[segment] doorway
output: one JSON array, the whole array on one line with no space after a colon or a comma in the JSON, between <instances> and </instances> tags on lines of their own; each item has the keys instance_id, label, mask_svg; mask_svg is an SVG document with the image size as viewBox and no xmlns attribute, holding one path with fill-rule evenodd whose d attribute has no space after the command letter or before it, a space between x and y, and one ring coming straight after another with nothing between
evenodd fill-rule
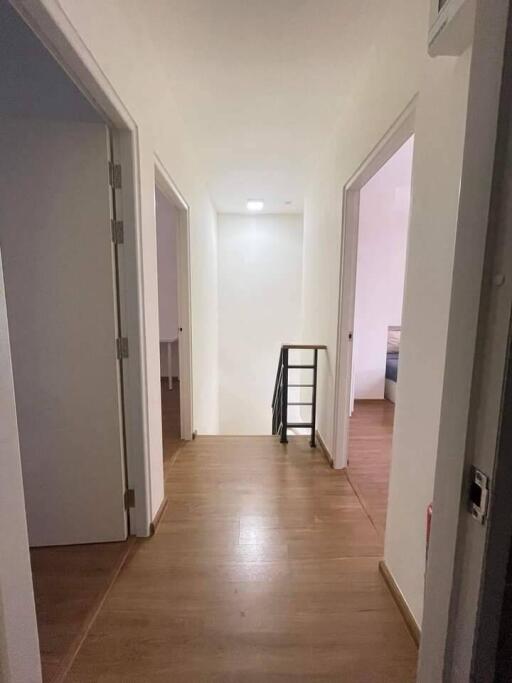
<instances>
[{"instance_id":1,"label":"doorway","mask_svg":"<svg viewBox=\"0 0 512 683\"><path fill-rule=\"evenodd\" d=\"M179 221L179 211L156 186L155 195L158 274L160 364L163 450L164 465L169 464L181 446L180 410L179 344L178 298L177 287L177 237Z\"/></svg>"},{"instance_id":2,"label":"doorway","mask_svg":"<svg viewBox=\"0 0 512 683\"><path fill-rule=\"evenodd\" d=\"M377 171L360 190L357 233L357 255L354 302L353 347L351 377L351 397L348 451L348 472L351 483L357 491L382 538L385 528L395 404L398 396L402 306L404 286L411 191L412 163L414 140L412 135Z\"/></svg>"},{"instance_id":3,"label":"doorway","mask_svg":"<svg viewBox=\"0 0 512 683\"><path fill-rule=\"evenodd\" d=\"M190 302L189 210L188 206L160 160L157 156L155 162L155 212L157 256L159 336L159 358L162 416L163 458L165 468L174 460L184 440L193 439L192 428L191 325Z\"/></svg>"},{"instance_id":4,"label":"doorway","mask_svg":"<svg viewBox=\"0 0 512 683\"><path fill-rule=\"evenodd\" d=\"M337 357L336 367L333 466L338 469L347 468L348 476L383 544L386 519L395 407L399 394L399 357L402 334L401 317L406 265L407 240L411 194L415 104L414 99L345 186L344 191Z\"/></svg>"},{"instance_id":5,"label":"doorway","mask_svg":"<svg viewBox=\"0 0 512 683\"><path fill-rule=\"evenodd\" d=\"M359 374L355 372L354 357L355 353L354 332L356 317L356 295L361 197L362 190L396 154L403 147L405 157L413 151L405 145L412 140L414 133L414 118L416 102L415 98L343 188L343 219L340 264L340 285L335 384L334 417L334 442L333 465L335 469L345 469L348 463L350 420L354 408L356 381L360 376L364 389L365 375L364 365L360 367ZM362 341L361 348L380 348L380 372L375 375L375 370L366 377L366 390L373 385L373 391L381 391L383 400L386 383L386 371L388 336L398 324L389 323L379 323L378 335L368 334ZM368 247L361 255L362 264L367 263L366 292L362 293L361 304L372 300L373 292L379 292L384 276L372 286L372 258L384 274L384 265ZM389 190L390 204L406 205L411 199L403 188L394 193L393 189ZM364 324L368 312L359 306L360 324ZM381 244L386 244L386 231L381 231ZM373 209L369 201L368 220L372 215ZM403 260L403 246L397 252ZM379 229L379 224L373 221L374 231ZM382 193L386 204L385 183ZM395 303L400 294L395 292ZM371 223L370 219L369 237L371 237ZM388 398L392 389L388 386ZM367 309L371 320L371 310ZM371 246L371 239L366 242ZM379 184L377 179L373 184Z\"/></svg>"},{"instance_id":6,"label":"doorway","mask_svg":"<svg viewBox=\"0 0 512 683\"><path fill-rule=\"evenodd\" d=\"M109 586L125 560L130 546L126 492L129 488L123 394L124 361L119 342L124 336L118 245L114 227L119 227L121 207L113 174L115 146L108 120L91 104L8 2L0 1L0 54L4 76L0 90L1 181L0 186L0 238L22 468L25 506L43 675L45 682L62 679Z\"/></svg>"}]
</instances>

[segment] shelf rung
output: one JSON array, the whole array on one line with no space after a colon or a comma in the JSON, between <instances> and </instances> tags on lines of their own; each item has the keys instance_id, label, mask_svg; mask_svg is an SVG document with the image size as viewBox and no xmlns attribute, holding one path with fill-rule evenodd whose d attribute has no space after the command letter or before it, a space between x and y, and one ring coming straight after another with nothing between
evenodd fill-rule
<instances>
[{"instance_id":1,"label":"shelf rung","mask_svg":"<svg viewBox=\"0 0 512 683\"><path fill-rule=\"evenodd\" d=\"M288 423L287 426L289 428L312 428L312 423Z\"/></svg>"},{"instance_id":2,"label":"shelf rung","mask_svg":"<svg viewBox=\"0 0 512 683\"><path fill-rule=\"evenodd\" d=\"M313 365L290 365L289 364L288 369L313 369L316 367Z\"/></svg>"},{"instance_id":3,"label":"shelf rung","mask_svg":"<svg viewBox=\"0 0 512 683\"><path fill-rule=\"evenodd\" d=\"M293 406L311 406L314 404L310 402L290 402L286 405Z\"/></svg>"},{"instance_id":4,"label":"shelf rung","mask_svg":"<svg viewBox=\"0 0 512 683\"><path fill-rule=\"evenodd\" d=\"M315 386L312 384L288 384L288 388L295 387L295 388L300 387L308 388L312 388Z\"/></svg>"}]
</instances>

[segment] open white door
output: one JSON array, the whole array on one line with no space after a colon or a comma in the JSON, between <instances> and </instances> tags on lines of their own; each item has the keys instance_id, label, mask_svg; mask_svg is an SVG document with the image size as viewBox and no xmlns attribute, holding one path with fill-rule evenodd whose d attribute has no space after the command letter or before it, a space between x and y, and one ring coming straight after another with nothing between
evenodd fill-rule
<instances>
[{"instance_id":1,"label":"open white door","mask_svg":"<svg viewBox=\"0 0 512 683\"><path fill-rule=\"evenodd\" d=\"M116 353L116 297L111 233L107 127L100 123L87 123L1 119L0 124L0 229L24 483L30 546L114 541L127 538L127 525L124 504L125 480L120 393L120 368Z\"/></svg>"}]
</instances>

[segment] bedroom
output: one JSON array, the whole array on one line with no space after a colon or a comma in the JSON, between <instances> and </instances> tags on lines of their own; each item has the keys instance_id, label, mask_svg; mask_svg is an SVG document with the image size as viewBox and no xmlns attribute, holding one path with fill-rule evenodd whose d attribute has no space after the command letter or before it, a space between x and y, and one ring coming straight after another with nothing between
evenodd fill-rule
<instances>
[{"instance_id":1,"label":"bedroom","mask_svg":"<svg viewBox=\"0 0 512 683\"><path fill-rule=\"evenodd\" d=\"M405 278L414 137L412 135L396 152L368 181L361 189L360 196L357 241L357 257L354 316L351 397L351 413L349 429L349 478L365 503L377 530L383 539L385 528L389 475L395 406L399 390L399 364L402 306ZM368 437L372 436L370 448Z\"/></svg>"}]
</instances>

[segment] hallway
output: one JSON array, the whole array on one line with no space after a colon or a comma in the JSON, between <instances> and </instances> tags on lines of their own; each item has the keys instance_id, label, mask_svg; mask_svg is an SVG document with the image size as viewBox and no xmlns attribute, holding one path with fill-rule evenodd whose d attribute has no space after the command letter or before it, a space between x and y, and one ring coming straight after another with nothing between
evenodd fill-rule
<instances>
[{"instance_id":1,"label":"hallway","mask_svg":"<svg viewBox=\"0 0 512 683\"><path fill-rule=\"evenodd\" d=\"M302 437L292 438L285 449L272 437L201 437L185 445L167 470L166 485L169 504L154 538L143 542L121 573L72 668L68 681L80 682L103 681L254 681L346 681L350 683L406 683L414 680L416 648L377 568L383 544L344 474L330 470L319 449L312 451Z\"/></svg>"}]
</instances>

